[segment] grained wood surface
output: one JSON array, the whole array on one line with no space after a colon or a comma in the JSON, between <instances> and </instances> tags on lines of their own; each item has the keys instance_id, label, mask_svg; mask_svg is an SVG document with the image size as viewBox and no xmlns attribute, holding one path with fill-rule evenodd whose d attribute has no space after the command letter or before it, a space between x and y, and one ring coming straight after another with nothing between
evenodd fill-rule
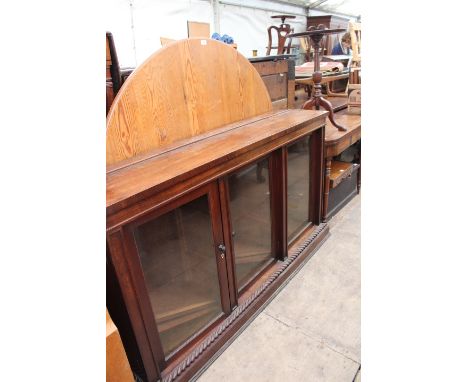
<instances>
[{"instance_id":1,"label":"grained wood surface","mask_svg":"<svg viewBox=\"0 0 468 382\"><path fill-rule=\"evenodd\" d=\"M126 354L118 331L109 315L109 314L106 308L106 382L133 382L134 380Z\"/></svg>"},{"instance_id":2,"label":"grained wood surface","mask_svg":"<svg viewBox=\"0 0 468 382\"><path fill-rule=\"evenodd\" d=\"M361 116L359 115L348 114L346 109L335 114L335 120L341 125L346 127L348 131L340 131L331 124L329 120L326 121L325 136L325 148L326 152L325 156L328 157L336 156L361 138Z\"/></svg>"},{"instance_id":3,"label":"grained wood surface","mask_svg":"<svg viewBox=\"0 0 468 382\"><path fill-rule=\"evenodd\" d=\"M351 174L353 170L353 163L350 163L338 161L332 161L331 163L330 178L330 187L333 188L339 184L343 179L344 178L351 176Z\"/></svg>"},{"instance_id":4,"label":"grained wood surface","mask_svg":"<svg viewBox=\"0 0 468 382\"><path fill-rule=\"evenodd\" d=\"M254 66L261 76L265 76L280 73L288 73L288 60L282 59L275 61L268 60L270 61L265 61L253 62L252 65Z\"/></svg>"},{"instance_id":5,"label":"grained wood surface","mask_svg":"<svg viewBox=\"0 0 468 382\"><path fill-rule=\"evenodd\" d=\"M109 166L107 174L107 207L134 196L146 190L166 187L203 170L214 166L218 163L224 162L270 141L279 140L282 136L291 135L294 130L310 125L310 132L322 126L326 112L322 111L292 109L288 110L267 113L264 118L252 118L253 122L233 124L225 128L221 129L222 133L209 135L203 139L197 140L178 147L172 147L167 150L156 149L153 156L149 154L124 162L122 166Z\"/></svg>"},{"instance_id":6,"label":"grained wood surface","mask_svg":"<svg viewBox=\"0 0 468 382\"><path fill-rule=\"evenodd\" d=\"M234 49L219 41L208 39L185 39L166 46L156 52L133 73L121 88L108 115L106 161L108 165L149 151L155 148L204 133L222 126L267 112L272 108L270 99L264 84L255 68L241 55Z\"/></svg>"}]
</instances>

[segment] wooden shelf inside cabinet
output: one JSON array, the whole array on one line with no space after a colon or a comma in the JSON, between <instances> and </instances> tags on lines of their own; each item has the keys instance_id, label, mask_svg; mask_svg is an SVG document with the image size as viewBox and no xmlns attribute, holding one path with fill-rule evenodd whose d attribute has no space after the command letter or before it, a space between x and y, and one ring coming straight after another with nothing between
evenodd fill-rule
<instances>
[{"instance_id":1,"label":"wooden shelf inside cabinet","mask_svg":"<svg viewBox=\"0 0 468 382\"><path fill-rule=\"evenodd\" d=\"M154 296L150 295L150 300L152 300L154 306L158 306L159 311L156 312L155 317L158 324L159 331L163 332L197 319L203 316L212 314L216 309L216 302L211 299L206 299L207 294L200 290L200 286L193 282L185 292L183 300L176 297L182 295L175 290L177 287L166 288L165 293L159 292L158 296ZM178 286L179 289L183 286Z\"/></svg>"},{"instance_id":2,"label":"wooden shelf inside cabinet","mask_svg":"<svg viewBox=\"0 0 468 382\"><path fill-rule=\"evenodd\" d=\"M359 168L359 164L345 162L337 161L331 161L330 182L330 188L334 188L338 185L345 179L351 177L352 173Z\"/></svg>"}]
</instances>

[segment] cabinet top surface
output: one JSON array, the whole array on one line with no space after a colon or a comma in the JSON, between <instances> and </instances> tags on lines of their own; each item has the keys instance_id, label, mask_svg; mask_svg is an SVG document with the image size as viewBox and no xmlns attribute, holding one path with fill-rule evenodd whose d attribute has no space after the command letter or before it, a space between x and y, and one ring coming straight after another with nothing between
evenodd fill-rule
<instances>
[{"instance_id":1,"label":"cabinet top surface","mask_svg":"<svg viewBox=\"0 0 468 382\"><path fill-rule=\"evenodd\" d=\"M335 120L341 125L346 127L348 131L340 131L335 127L331 123L327 118L327 121L325 131L325 145L327 146L332 145L338 143L343 139L353 134L359 133L360 137L361 121L361 115L348 114L346 110L342 112L335 113Z\"/></svg>"},{"instance_id":2,"label":"cabinet top surface","mask_svg":"<svg viewBox=\"0 0 468 382\"><path fill-rule=\"evenodd\" d=\"M309 125L313 125L310 131L316 130L325 124L326 111L291 109L290 110L272 111L238 122L227 125L222 128L163 147L160 147L142 155L111 165L107 167L107 200L106 207L110 207L150 189L156 191L193 176L196 172L200 172L220 163L231 159Z\"/></svg>"}]
</instances>

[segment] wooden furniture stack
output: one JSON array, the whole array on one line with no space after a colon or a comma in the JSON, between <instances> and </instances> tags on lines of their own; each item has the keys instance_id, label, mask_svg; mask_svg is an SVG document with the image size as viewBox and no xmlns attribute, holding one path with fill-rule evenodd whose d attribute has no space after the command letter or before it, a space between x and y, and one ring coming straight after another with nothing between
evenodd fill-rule
<instances>
[{"instance_id":1,"label":"wooden furniture stack","mask_svg":"<svg viewBox=\"0 0 468 382\"><path fill-rule=\"evenodd\" d=\"M107 308L119 330L134 373L146 381L185 381L197 376L232 337L238 334L280 288L328 236L328 225L321 222L324 142L326 112L313 110L273 110L269 95L260 76L248 60L226 44L213 40L189 39L170 44L158 51L139 67L120 90L108 115L107 130L107 227Z\"/></svg>"}]
</instances>

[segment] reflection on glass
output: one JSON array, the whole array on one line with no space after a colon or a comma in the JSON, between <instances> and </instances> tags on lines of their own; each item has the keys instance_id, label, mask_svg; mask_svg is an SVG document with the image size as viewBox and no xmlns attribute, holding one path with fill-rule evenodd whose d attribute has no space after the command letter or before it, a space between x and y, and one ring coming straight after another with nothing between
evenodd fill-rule
<instances>
[{"instance_id":1,"label":"reflection on glass","mask_svg":"<svg viewBox=\"0 0 468 382\"><path fill-rule=\"evenodd\" d=\"M309 164L310 160L309 153L309 136L288 147L287 178L287 192L288 198L287 211L288 242L303 229L309 220L308 212L309 208L309 192L310 174Z\"/></svg>"},{"instance_id":2,"label":"reflection on glass","mask_svg":"<svg viewBox=\"0 0 468 382\"><path fill-rule=\"evenodd\" d=\"M207 196L206 195L138 227L135 231L135 237L147 287L161 339L164 352L166 356L190 337L208 324L222 313L217 269L213 241L210 216Z\"/></svg>"},{"instance_id":3,"label":"reflection on glass","mask_svg":"<svg viewBox=\"0 0 468 382\"><path fill-rule=\"evenodd\" d=\"M239 290L257 273L272 260L271 245L270 191L269 186L269 176L268 159L264 159L229 176L230 209L231 217L237 285Z\"/></svg>"}]
</instances>

